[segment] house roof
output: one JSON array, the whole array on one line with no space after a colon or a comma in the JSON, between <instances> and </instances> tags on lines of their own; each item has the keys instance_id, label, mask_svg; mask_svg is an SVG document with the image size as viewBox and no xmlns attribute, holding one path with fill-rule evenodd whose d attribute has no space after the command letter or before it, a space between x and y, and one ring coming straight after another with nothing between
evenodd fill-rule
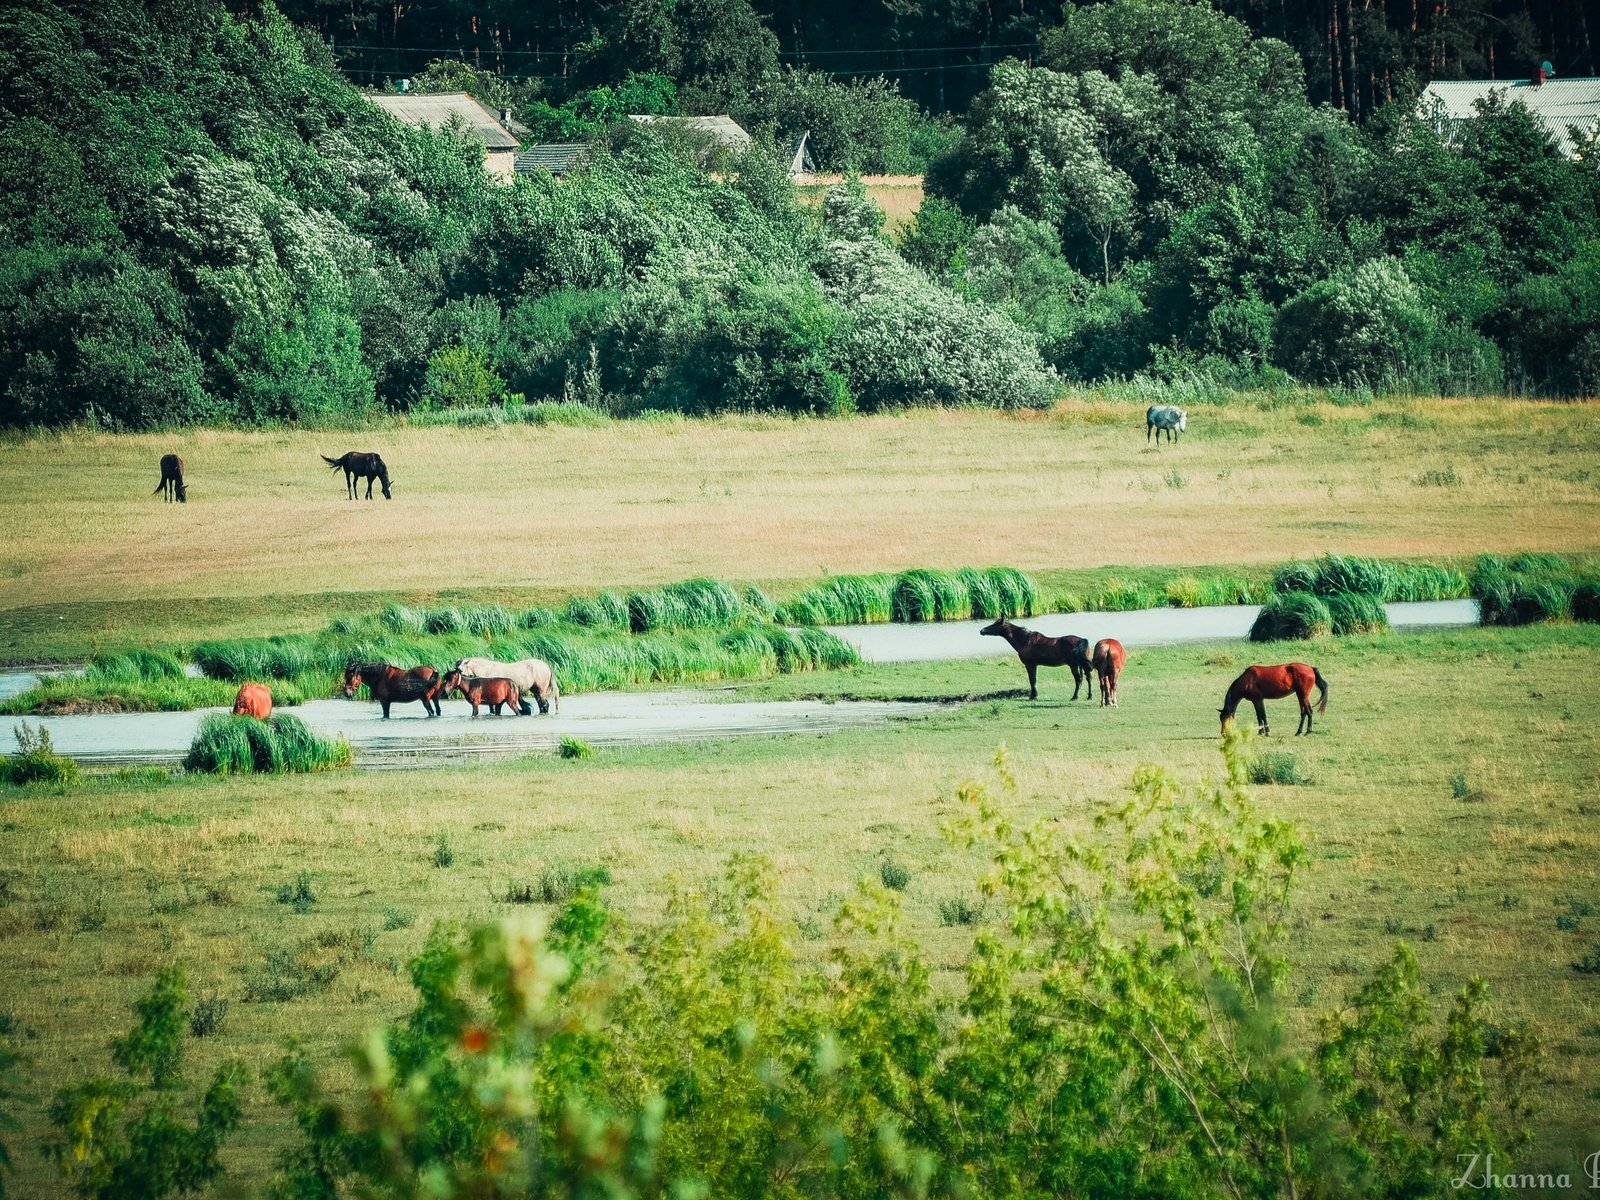
<instances>
[{"instance_id":1,"label":"house roof","mask_svg":"<svg viewBox=\"0 0 1600 1200\"><path fill-rule=\"evenodd\" d=\"M1549 79L1537 87L1529 80L1504 81L1486 80L1460 81L1440 81L1429 84L1419 100L1419 113L1438 127L1444 122L1454 123L1475 116L1474 103L1493 91L1504 91L1510 101L1524 106L1548 131L1557 143L1561 153L1570 157L1575 149L1568 130L1571 125L1585 131L1594 129L1600 120L1600 78Z\"/></svg>"},{"instance_id":2,"label":"house roof","mask_svg":"<svg viewBox=\"0 0 1600 1200\"><path fill-rule=\"evenodd\" d=\"M425 126L435 129L445 128L453 116L459 115L467 130L479 138L488 150L515 150L521 143L500 121L494 112L465 92L428 94L372 94L369 99L398 119L413 126Z\"/></svg>"},{"instance_id":3,"label":"house roof","mask_svg":"<svg viewBox=\"0 0 1600 1200\"><path fill-rule=\"evenodd\" d=\"M585 166L591 154L591 147L584 143L552 143L527 147L513 159L513 170L518 173L530 173L542 169L555 176L561 175Z\"/></svg>"},{"instance_id":4,"label":"house roof","mask_svg":"<svg viewBox=\"0 0 1600 1200\"><path fill-rule=\"evenodd\" d=\"M722 144L740 150L750 145L752 141L751 135L728 115L680 117L645 115L629 115L630 120L645 124L658 124L691 130L707 135Z\"/></svg>"}]
</instances>

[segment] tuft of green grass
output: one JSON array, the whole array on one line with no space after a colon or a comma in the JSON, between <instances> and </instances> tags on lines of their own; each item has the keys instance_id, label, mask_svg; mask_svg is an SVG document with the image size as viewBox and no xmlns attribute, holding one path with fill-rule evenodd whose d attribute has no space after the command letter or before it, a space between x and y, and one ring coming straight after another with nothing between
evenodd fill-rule
<instances>
[{"instance_id":1,"label":"tuft of green grass","mask_svg":"<svg viewBox=\"0 0 1600 1200\"><path fill-rule=\"evenodd\" d=\"M1252 626L1249 638L1253 641L1304 640L1327 636L1332 632L1332 617L1326 602L1319 597L1307 592L1291 592L1275 596L1266 603Z\"/></svg>"},{"instance_id":2,"label":"tuft of green grass","mask_svg":"<svg viewBox=\"0 0 1600 1200\"><path fill-rule=\"evenodd\" d=\"M629 593L625 601L630 629L636 634L656 630L705 628L730 625L741 616L742 603L738 593L728 584L709 578L697 578L656 588Z\"/></svg>"},{"instance_id":3,"label":"tuft of green grass","mask_svg":"<svg viewBox=\"0 0 1600 1200\"><path fill-rule=\"evenodd\" d=\"M1423 471L1416 476L1413 481L1417 486L1428 487L1452 487L1459 486L1463 481L1451 463L1442 468L1430 468Z\"/></svg>"},{"instance_id":4,"label":"tuft of green grass","mask_svg":"<svg viewBox=\"0 0 1600 1200\"><path fill-rule=\"evenodd\" d=\"M416 922L416 913L391 907L386 907L382 910L383 920L382 928L385 932L411 928Z\"/></svg>"},{"instance_id":5,"label":"tuft of green grass","mask_svg":"<svg viewBox=\"0 0 1600 1200\"><path fill-rule=\"evenodd\" d=\"M1260 754L1249 764L1249 780L1256 785L1306 786L1313 782L1302 769L1294 752L1268 751Z\"/></svg>"},{"instance_id":6,"label":"tuft of green grass","mask_svg":"<svg viewBox=\"0 0 1600 1200\"><path fill-rule=\"evenodd\" d=\"M886 851L879 864L879 877L885 887L897 891L904 891L909 884L911 876L909 869Z\"/></svg>"},{"instance_id":7,"label":"tuft of green grass","mask_svg":"<svg viewBox=\"0 0 1600 1200\"><path fill-rule=\"evenodd\" d=\"M81 775L78 765L72 758L55 753L48 730L42 725L30 728L26 722L20 722L12 729L18 751L10 756L0 756L0 783L16 786L38 783L69 785L79 782Z\"/></svg>"},{"instance_id":8,"label":"tuft of green grass","mask_svg":"<svg viewBox=\"0 0 1600 1200\"><path fill-rule=\"evenodd\" d=\"M778 609L777 619L791 625L863 624L888 622L922 622L1032 615L1037 609L1038 594L1035 582L1023 572L1008 567L968 568L950 571L915 568L896 575L886 574L832 576L792 597Z\"/></svg>"},{"instance_id":9,"label":"tuft of green grass","mask_svg":"<svg viewBox=\"0 0 1600 1200\"><path fill-rule=\"evenodd\" d=\"M276 891L276 903L290 905L293 911L299 914L309 913L317 901L309 872L300 872L293 881L279 885Z\"/></svg>"},{"instance_id":10,"label":"tuft of green grass","mask_svg":"<svg viewBox=\"0 0 1600 1200\"><path fill-rule=\"evenodd\" d=\"M566 904L581 888L608 885L612 882L611 870L603 864L585 867L570 863L549 863L542 868L536 881L528 889L529 900L516 901L522 903L536 902L550 904Z\"/></svg>"},{"instance_id":11,"label":"tuft of green grass","mask_svg":"<svg viewBox=\"0 0 1600 1200\"><path fill-rule=\"evenodd\" d=\"M188 1026L191 1035L197 1039L212 1036L220 1031L230 1008L230 1002L213 990L198 998L188 1015Z\"/></svg>"},{"instance_id":12,"label":"tuft of green grass","mask_svg":"<svg viewBox=\"0 0 1600 1200\"><path fill-rule=\"evenodd\" d=\"M248 1003L263 1002L283 1003L328 991L345 967L369 955L375 935L370 929L328 929L288 945L269 949L262 964L245 972L244 1000Z\"/></svg>"},{"instance_id":13,"label":"tuft of green grass","mask_svg":"<svg viewBox=\"0 0 1600 1200\"><path fill-rule=\"evenodd\" d=\"M452 866L455 860L455 855L447 835L442 833L438 837L432 856L432 860L435 867L441 869L446 869Z\"/></svg>"},{"instance_id":14,"label":"tuft of green grass","mask_svg":"<svg viewBox=\"0 0 1600 1200\"><path fill-rule=\"evenodd\" d=\"M969 926L977 924L983 917L984 905L964 895L956 895L939 901L938 906L941 925L948 927L955 926Z\"/></svg>"},{"instance_id":15,"label":"tuft of green grass","mask_svg":"<svg viewBox=\"0 0 1600 1200\"><path fill-rule=\"evenodd\" d=\"M214 713L203 720L183 763L187 772L224 774L247 773L294 773L318 771L348 766L351 760L350 745L342 738L331 739L315 733L293 714L277 713L265 721L253 717Z\"/></svg>"},{"instance_id":16,"label":"tuft of green grass","mask_svg":"<svg viewBox=\"0 0 1600 1200\"><path fill-rule=\"evenodd\" d=\"M585 741L581 739L564 735L559 742L558 753L561 758L570 760L587 759L593 756L593 748Z\"/></svg>"}]
</instances>

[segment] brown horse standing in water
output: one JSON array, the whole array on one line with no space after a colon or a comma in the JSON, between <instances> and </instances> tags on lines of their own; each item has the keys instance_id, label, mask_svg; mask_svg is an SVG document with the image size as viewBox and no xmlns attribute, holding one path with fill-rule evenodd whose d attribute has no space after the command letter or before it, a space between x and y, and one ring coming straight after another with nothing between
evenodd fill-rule
<instances>
[{"instance_id":1,"label":"brown horse standing in water","mask_svg":"<svg viewBox=\"0 0 1600 1200\"><path fill-rule=\"evenodd\" d=\"M1269 731L1263 700L1283 698L1293 693L1300 702L1300 719L1295 735L1312 732L1312 710L1310 690L1314 685L1319 691L1318 713L1326 713L1328 685L1315 667L1303 663L1293 662L1281 665L1249 667L1231 684L1219 714L1224 732L1242 700L1251 700L1258 718L1258 732L1266 736Z\"/></svg>"},{"instance_id":2,"label":"brown horse standing in water","mask_svg":"<svg viewBox=\"0 0 1600 1200\"><path fill-rule=\"evenodd\" d=\"M186 502L186 487L183 475L183 461L178 455L169 453L162 456L160 460L161 481L151 495L162 493L167 502L175 500L181 503Z\"/></svg>"},{"instance_id":3,"label":"brown horse standing in water","mask_svg":"<svg viewBox=\"0 0 1600 1200\"><path fill-rule=\"evenodd\" d=\"M1029 699L1037 699L1036 671L1039 666L1067 666L1071 669L1075 684L1072 699L1078 699L1080 685L1085 687L1085 699L1093 695L1093 668L1089 660L1087 640L1078 636L1050 637L1015 625L1003 616L981 630L979 634L1004 637L1015 651L1029 674Z\"/></svg>"},{"instance_id":4,"label":"brown horse standing in water","mask_svg":"<svg viewBox=\"0 0 1600 1200\"><path fill-rule=\"evenodd\" d=\"M1102 706L1118 706L1117 685L1119 676L1126 662L1126 653L1120 642L1114 639L1101 639L1095 645L1090 659L1098 677Z\"/></svg>"},{"instance_id":5,"label":"brown horse standing in water","mask_svg":"<svg viewBox=\"0 0 1600 1200\"><path fill-rule=\"evenodd\" d=\"M406 703L421 700L429 717L441 716L438 698L441 691L441 679L436 669L425 665L406 670L385 663L367 662L350 662L345 669L342 691L345 698L352 698L360 685L367 686L373 699L381 704L384 719L389 719L391 703Z\"/></svg>"},{"instance_id":6,"label":"brown horse standing in water","mask_svg":"<svg viewBox=\"0 0 1600 1200\"><path fill-rule=\"evenodd\" d=\"M495 716L501 716L503 706L511 705L511 716L524 715L521 689L513 680L501 677L464 677L459 669L452 669L443 676L441 691L445 696L457 691L471 704L473 718L479 717L480 706L487 705Z\"/></svg>"}]
</instances>

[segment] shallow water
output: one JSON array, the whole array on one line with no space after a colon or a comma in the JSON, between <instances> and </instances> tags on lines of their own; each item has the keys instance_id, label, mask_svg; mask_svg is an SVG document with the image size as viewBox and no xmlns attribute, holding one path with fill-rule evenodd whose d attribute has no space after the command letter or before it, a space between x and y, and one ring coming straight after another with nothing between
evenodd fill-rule
<instances>
[{"instance_id":1,"label":"shallow water","mask_svg":"<svg viewBox=\"0 0 1600 1200\"><path fill-rule=\"evenodd\" d=\"M316 700L288 710L321 733L344 735L352 745L358 765L370 768L417 766L551 750L567 735L598 746L684 741L733 736L828 732L875 725L931 710L927 703L856 701L734 701L723 691L607 692L564 697L560 716L472 718L464 701L445 701L446 716L428 720L419 704L393 706L394 717L385 723L377 705L366 701ZM50 732L56 750L95 765L180 762L204 716L224 708L172 713L87 714L36 719ZM1229 607L1047 615L1025 621L1028 627L1053 636L1115 637L1129 647L1245 638L1259 610L1255 605ZM868 662L890 663L1008 656L1013 652L1002 639L978 635L985 620L930 624L841 626L830 630L856 646ZM1391 623L1398 628L1474 625L1478 619L1475 600L1387 605ZM18 694L37 683L37 673L0 673L0 699ZM7 724L0 720L0 740L6 740Z\"/></svg>"},{"instance_id":2,"label":"shallow water","mask_svg":"<svg viewBox=\"0 0 1600 1200\"><path fill-rule=\"evenodd\" d=\"M344 735L352 745L358 765L370 768L418 766L555 749L562 735L575 737L597 746L692 740L754 734L821 733L880 724L896 717L928 713L927 703L791 701L727 702L726 691L673 691L641 693L606 692L563 697L559 716L495 717L486 711L476 720L463 700L444 702L445 716L427 719L420 704L395 705L387 722L376 704L367 701L319 700L281 710L298 716L319 733ZM56 750L91 765L156 764L180 762L205 715L227 711L221 708L171 713L93 714L38 718L49 732Z\"/></svg>"},{"instance_id":3,"label":"shallow water","mask_svg":"<svg viewBox=\"0 0 1600 1200\"><path fill-rule=\"evenodd\" d=\"M1163 608L1123 612L1092 612L1045 615L1020 622L1028 628L1053 637L1071 634L1089 639L1114 638L1129 647L1240 639L1246 638L1260 610L1259 606L1244 605L1187 609ZM854 645L868 662L891 663L1009 656L1014 652L1004 639L979 635L987 620L920 624L888 624L829 626L828 630ZM1409 628L1476 625L1479 611L1474 599L1386 605L1392 627Z\"/></svg>"}]
</instances>

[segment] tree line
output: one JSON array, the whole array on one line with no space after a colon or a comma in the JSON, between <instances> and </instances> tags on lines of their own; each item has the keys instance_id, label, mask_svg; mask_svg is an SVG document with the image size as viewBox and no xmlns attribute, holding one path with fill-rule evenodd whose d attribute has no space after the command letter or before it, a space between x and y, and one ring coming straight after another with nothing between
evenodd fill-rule
<instances>
[{"instance_id":1,"label":"tree line","mask_svg":"<svg viewBox=\"0 0 1600 1200\"><path fill-rule=\"evenodd\" d=\"M912 404L1045 404L1065 380L1200 374L1228 386L1275 387L1292 382L1445 391L1594 392L1600 372L1600 186L1596 154L1566 160L1520 107L1494 104L1460 130L1441 135L1394 103L1361 124L1311 98L1295 50L1209 7L1167 0L1067 8L1030 57L999 62L958 125L935 120L889 85L784 70L781 87L746 94L767 108L753 151L737 158L680 134L619 120L629 112L737 109L743 30L771 51L776 35L759 22L689 23L723 10L697 0L673 7L670 26L629 25L639 49L620 78L599 68L568 95L514 93L511 107L543 132L594 142L592 165L576 176L492 182L470 137L401 126L351 86L324 34L265 3L240 16L215 0L22 0L0 18L0 417L4 425L343 422L420 408L482 408L520 396L570 398L610 410L846 412ZM808 207L785 176L788 130L811 127L823 155L880 169L926 164L927 199L911 226L895 234L857 182ZM498 102L514 83L459 59L435 59L418 86L460 87Z\"/></svg>"}]
</instances>

